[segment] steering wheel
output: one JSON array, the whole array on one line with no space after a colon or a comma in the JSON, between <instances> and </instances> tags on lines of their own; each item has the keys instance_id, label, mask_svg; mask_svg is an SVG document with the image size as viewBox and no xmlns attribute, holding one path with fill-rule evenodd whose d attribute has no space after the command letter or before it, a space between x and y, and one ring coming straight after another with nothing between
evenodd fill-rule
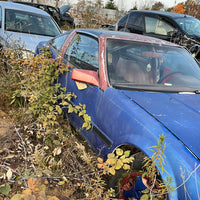
<instances>
[{"instance_id":1,"label":"steering wheel","mask_svg":"<svg viewBox=\"0 0 200 200\"><path fill-rule=\"evenodd\" d=\"M171 75L178 73L180 74L181 73L182 75L182 72L181 72L177 70L173 70L175 71L171 71L167 73L160 78L157 83L159 84L163 82L164 80L165 79Z\"/></svg>"}]
</instances>

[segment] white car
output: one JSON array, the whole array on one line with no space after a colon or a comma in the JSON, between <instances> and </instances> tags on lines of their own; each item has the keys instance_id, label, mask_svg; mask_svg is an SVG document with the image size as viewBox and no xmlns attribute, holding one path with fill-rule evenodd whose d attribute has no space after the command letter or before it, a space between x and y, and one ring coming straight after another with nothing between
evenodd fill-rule
<instances>
[{"instance_id":1,"label":"white car","mask_svg":"<svg viewBox=\"0 0 200 200\"><path fill-rule=\"evenodd\" d=\"M58 25L55 21L49 14L42 10L30 6L19 4L12 2L6 2L0 1L0 42L1 46L14 49L20 49L32 52L35 52L36 45L41 41L47 41L53 37L60 35L61 31Z\"/></svg>"}]
</instances>

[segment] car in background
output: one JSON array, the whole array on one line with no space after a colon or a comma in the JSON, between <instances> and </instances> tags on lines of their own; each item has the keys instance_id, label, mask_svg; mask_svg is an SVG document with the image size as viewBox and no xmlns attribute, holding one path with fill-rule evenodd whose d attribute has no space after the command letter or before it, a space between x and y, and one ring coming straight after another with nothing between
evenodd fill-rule
<instances>
[{"instance_id":1,"label":"car in background","mask_svg":"<svg viewBox=\"0 0 200 200\"><path fill-rule=\"evenodd\" d=\"M68 113L67 108L62 108L69 118L71 123L97 154L101 154L105 159L109 153L113 152L118 148L131 151L131 155L135 158L131 167L133 171L116 170L116 174L110 177L109 184L116 192L121 200L131 198L140 199L142 192L147 186L142 180L140 171L144 165L143 160L144 156L151 157L154 153L150 148L158 145L158 141L161 135L165 136L164 143L166 147L163 153L165 155L164 162L165 160L164 170L157 166L160 172L160 180L167 180L167 177L171 177L172 181L171 186L176 189L170 194L168 194L168 199L178 200L183 199L198 199L200 188L200 127L199 123L200 115L200 71L199 64L184 47L163 40L136 34L104 30L86 29L75 29L60 35L47 42L40 42L36 50L36 54L40 54L40 47L46 47L51 50L53 58L62 58L64 63L70 67L69 71L59 75L58 81L67 92L75 94L77 98L71 98L70 103L73 107L81 104L86 106L86 112L91 118L91 127L89 130L81 129L83 122L82 116L77 113Z\"/></svg>"},{"instance_id":2,"label":"car in background","mask_svg":"<svg viewBox=\"0 0 200 200\"><path fill-rule=\"evenodd\" d=\"M141 34L165 40L179 44L186 47L190 49L193 45L200 44L200 22L198 19L188 15L170 12L159 11L147 10L134 10L136 11L131 11L121 18L117 23L115 27L115 31L122 31Z\"/></svg>"},{"instance_id":3,"label":"car in background","mask_svg":"<svg viewBox=\"0 0 200 200\"><path fill-rule=\"evenodd\" d=\"M60 26L66 25L70 28L75 28L75 25L74 20L70 15L68 12L70 10L71 6L69 5L65 5L59 8L56 8L52 6L44 4L30 2L20 1L13 1L17 3L18 3L35 7L43 10L50 14L55 20L59 25Z\"/></svg>"},{"instance_id":4,"label":"car in background","mask_svg":"<svg viewBox=\"0 0 200 200\"><path fill-rule=\"evenodd\" d=\"M19 49L25 50L30 52L34 52L36 46L40 41L49 40L54 37L62 33L62 32L58 25L49 14L41 10L30 6L9 2L0 1L0 23L1 21L0 28L0 38L1 36L0 44L5 48Z\"/></svg>"}]
</instances>

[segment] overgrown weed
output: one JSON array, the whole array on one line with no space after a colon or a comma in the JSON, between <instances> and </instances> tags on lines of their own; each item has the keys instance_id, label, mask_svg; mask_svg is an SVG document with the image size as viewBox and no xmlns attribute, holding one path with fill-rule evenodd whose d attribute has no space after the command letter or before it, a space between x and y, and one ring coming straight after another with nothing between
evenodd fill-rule
<instances>
[{"instance_id":1,"label":"overgrown weed","mask_svg":"<svg viewBox=\"0 0 200 200\"><path fill-rule=\"evenodd\" d=\"M62 106L68 106L69 98L75 98L75 94L67 94L57 81L58 74L63 73L68 70L68 66L64 65L60 60L49 59L48 51L45 56L41 55L24 59L20 56L16 55L11 49L2 53L1 61L5 66L2 70L0 78L0 85L4 87L1 94L1 98L5 101L4 108L9 116L15 119L12 128L6 133L12 135L4 141L0 155L0 198L3 197L11 198L15 193L22 193L14 197L18 199L26 197L27 198L38 197L39 193L43 195L43 199L48 199L48 195L61 197L64 196L71 199L83 198L90 199L108 199L112 192L106 187L103 179L96 167L97 158L92 152L88 153L85 148L74 135L66 119L62 118ZM40 180L40 178L45 179L46 183L45 189L38 190L37 195L32 188L26 189L29 185L35 181ZM85 108L80 105L79 110ZM76 112L76 108L73 108L73 112ZM57 104L58 100L62 105Z\"/></svg>"}]
</instances>

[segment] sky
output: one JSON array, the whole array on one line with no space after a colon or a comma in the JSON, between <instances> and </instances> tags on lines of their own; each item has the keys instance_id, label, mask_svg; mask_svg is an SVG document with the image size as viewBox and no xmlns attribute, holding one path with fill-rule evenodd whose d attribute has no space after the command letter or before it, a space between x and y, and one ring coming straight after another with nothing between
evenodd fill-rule
<instances>
[{"instance_id":1,"label":"sky","mask_svg":"<svg viewBox=\"0 0 200 200\"><path fill-rule=\"evenodd\" d=\"M185 0L114 0L115 3L120 10L122 9L125 10L129 10L135 6L135 4L137 8L140 9L144 8L144 6L149 7L151 7L155 2L159 2L163 3L163 4L165 8L169 8L174 6L178 4L179 3L184 2ZM101 0L105 2L103 3L105 3L109 0Z\"/></svg>"},{"instance_id":2,"label":"sky","mask_svg":"<svg viewBox=\"0 0 200 200\"><path fill-rule=\"evenodd\" d=\"M163 2L163 4L165 8L169 8L174 6L181 2L185 1L183 0L115 0L116 5L118 6L121 11L121 9L126 10L130 10L130 8L132 8L136 5L137 8L140 9L144 8L146 5L146 7L150 7L155 3L160 1L162 4ZM107 0L103 0L106 1L107 3Z\"/></svg>"},{"instance_id":3,"label":"sky","mask_svg":"<svg viewBox=\"0 0 200 200\"><path fill-rule=\"evenodd\" d=\"M127 11L134 7L136 5L137 8L140 9L144 8L145 6L150 8L155 2L159 2L163 3L165 8L170 8L178 4L179 3L186 1L184 0L114 0L115 4L118 8L120 10L125 10ZM78 0L69 0L69 2L73 4L73 3L77 3ZM110 0L102 0L102 1L104 4ZM97 0L90 0L95 2Z\"/></svg>"}]
</instances>

